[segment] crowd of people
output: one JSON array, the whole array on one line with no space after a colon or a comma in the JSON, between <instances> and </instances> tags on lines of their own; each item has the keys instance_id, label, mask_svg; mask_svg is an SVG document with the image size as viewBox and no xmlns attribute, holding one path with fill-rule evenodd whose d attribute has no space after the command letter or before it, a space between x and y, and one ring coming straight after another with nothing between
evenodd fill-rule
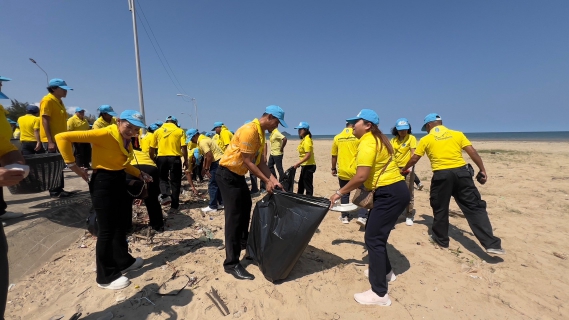
<instances>
[{"instance_id":1,"label":"crowd of people","mask_svg":"<svg viewBox=\"0 0 569 320\"><path fill-rule=\"evenodd\" d=\"M175 116L169 116L162 122L147 124L140 112L129 110L117 114L109 104L98 107L99 116L91 128L85 118L85 110L78 108L69 120L63 100L71 89L62 79L52 79L39 106L28 106L26 115L17 119L21 151L8 142L14 131L0 104L0 164L26 163L23 157L41 153L60 153L67 167L87 182L99 228L96 247L97 283L100 288L123 289L131 282L125 274L144 265L143 258L133 256L128 252L127 233L131 227L132 201L146 191L144 202L148 210L149 224L157 233L164 230L164 215L179 213L182 178L186 177L192 191L198 194L193 182L208 180L209 204L201 210L205 213L224 209L225 216L225 253L224 270L238 279L250 280L255 278L241 265L240 256L247 243L253 196L263 192L272 193L282 186L279 181L284 175L283 160L287 139L278 129L279 125L287 129L284 110L276 105L267 106L259 117L245 123L233 133L221 122L215 122L210 133L200 132L197 128L181 129ZM483 184L488 178L481 158L463 133L446 128L438 114L428 114L421 130L429 133L418 142L413 135L409 121L403 118L397 120L391 131L393 138L389 139L379 128L380 120L375 110L363 109L355 117L345 120L346 126L334 139L331 152L331 174L338 178L339 189L329 197L332 206L353 206L352 201L362 207L357 210L357 223L365 227L365 241L369 256L368 274L371 289L353 296L361 304L389 306L388 283L397 279L387 256L386 246L390 233L400 215L405 215L406 225L413 225L415 212L413 200L414 182L420 191L423 186L414 171L414 166L425 154L430 160L433 173L430 191L430 202L434 216L431 238L438 246L449 247L449 200L454 197L468 221L475 236L489 254L505 254L500 239L494 236L484 202L473 181L473 168L461 157L464 149L479 169L477 180ZM308 122L301 122L295 127L301 140L297 148L298 159L293 166L300 169L297 193L314 196L314 175L316 167L313 137ZM8 271L6 239L2 228L0 234L0 315L5 304L8 284ZM9 186L19 183L23 178L22 172L0 168L0 186ZM73 193L65 191L63 176L60 185L49 192L53 198L72 197ZM6 215L6 205L2 197L0 219L13 218ZM342 212L341 223L349 223L349 215ZM349 200L352 192L356 193L361 200ZM247 172L251 178L251 189L246 180ZM0 77L0 84L11 79ZM8 98L0 91L0 97ZM257 189L257 178L261 188Z\"/></svg>"}]
</instances>

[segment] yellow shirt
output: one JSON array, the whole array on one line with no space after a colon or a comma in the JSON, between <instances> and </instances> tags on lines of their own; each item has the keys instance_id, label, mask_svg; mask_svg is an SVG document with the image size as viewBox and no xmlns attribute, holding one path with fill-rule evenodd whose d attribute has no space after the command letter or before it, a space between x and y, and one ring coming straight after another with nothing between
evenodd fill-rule
<instances>
[{"instance_id":1,"label":"yellow shirt","mask_svg":"<svg viewBox=\"0 0 569 320\"><path fill-rule=\"evenodd\" d=\"M17 122L18 122L21 131L20 138L20 142L37 142L34 132L40 128L40 118L36 116L29 114L20 117Z\"/></svg>"},{"instance_id":2,"label":"yellow shirt","mask_svg":"<svg viewBox=\"0 0 569 320\"><path fill-rule=\"evenodd\" d=\"M67 120L67 131L81 131L88 130L90 129L88 121L85 118L82 120L75 114Z\"/></svg>"},{"instance_id":3,"label":"yellow shirt","mask_svg":"<svg viewBox=\"0 0 569 320\"><path fill-rule=\"evenodd\" d=\"M54 95L50 93L43 97L40 103L40 138L42 142L48 142L48 140L42 120L44 115L49 116L49 127L53 138L57 133L67 132L67 112L65 107L62 101L54 96Z\"/></svg>"},{"instance_id":4,"label":"yellow shirt","mask_svg":"<svg viewBox=\"0 0 569 320\"><path fill-rule=\"evenodd\" d=\"M269 138L271 147L271 152L270 154L274 156L279 156L284 154L281 150L282 145L285 138L285 137L278 129L274 129L271 133Z\"/></svg>"},{"instance_id":5,"label":"yellow shirt","mask_svg":"<svg viewBox=\"0 0 569 320\"><path fill-rule=\"evenodd\" d=\"M140 170L132 166L133 154L132 144L130 142L127 150L124 146L124 140L120 134L117 126L107 126L109 127L97 130L79 131L67 132L56 135L55 139L59 150L66 164L76 162L73 153L72 143L91 143L92 147L92 169L102 169L114 171L124 170L128 173L134 176L140 176Z\"/></svg>"},{"instance_id":6,"label":"yellow shirt","mask_svg":"<svg viewBox=\"0 0 569 320\"><path fill-rule=\"evenodd\" d=\"M12 135L12 129L7 119L7 113L3 106L0 103L0 135L8 138L9 141Z\"/></svg>"},{"instance_id":7,"label":"yellow shirt","mask_svg":"<svg viewBox=\"0 0 569 320\"><path fill-rule=\"evenodd\" d=\"M230 144L233 137L233 135L228 129L225 125L222 125L218 140L216 141L222 152L224 152L226 148L226 146Z\"/></svg>"},{"instance_id":8,"label":"yellow shirt","mask_svg":"<svg viewBox=\"0 0 569 320\"><path fill-rule=\"evenodd\" d=\"M337 174L340 179L345 180L349 180L356 174L356 157L359 140L353 134L353 128L345 128L342 132L335 136L332 147L331 155L337 157Z\"/></svg>"},{"instance_id":9,"label":"yellow shirt","mask_svg":"<svg viewBox=\"0 0 569 320\"><path fill-rule=\"evenodd\" d=\"M149 154L151 141L153 141L154 137L154 133L148 132L147 133L144 137L141 138L139 142L141 150L146 153Z\"/></svg>"},{"instance_id":10,"label":"yellow shirt","mask_svg":"<svg viewBox=\"0 0 569 320\"><path fill-rule=\"evenodd\" d=\"M462 156L462 150L464 147L471 146L471 143L462 132L451 130L441 125L434 128L432 128L430 132L420 140L415 152L418 156L422 156L426 153L431 163L432 171L456 168L467 165Z\"/></svg>"},{"instance_id":11,"label":"yellow shirt","mask_svg":"<svg viewBox=\"0 0 569 320\"><path fill-rule=\"evenodd\" d=\"M103 117L99 117L93 124L92 129L99 129L107 127L113 124L116 125L117 125L117 123L116 118L113 117L110 124L103 119Z\"/></svg>"},{"instance_id":12,"label":"yellow shirt","mask_svg":"<svg viewBox=\"0 0 569 320\"><path fill-rule=\"evenodd\" d=\"M12 144L10 142L9 136L1 135L0 136L0 157L1 157L8 153L13 151L17 151L18 149Z\"/></svg>"},{"instance_id":13,"label":"yellow shirt","mask_svg":"<svg viewBox=\"0 0 569 320\"><path fill-rule=\"evenodd\" d=\"M13 138L15 139L19 139L20 137L21 132L19 128L16 128L13 133Z\"/></svg>"},{"instance_id":14,"label":"yellow shirt","mask_svg":"<svg viewBox=\"0 0 569 320\"><path fill-rule=\"evenodd\" d=\"M183 156L182 151L182 146L186 146L186 135L183 129L179 128L173 123L164 123L163 126L154 132L153 138L150 143L150 147L158 149L158 156Z\"/></svg>"},{"instance_id":15,"label":"yellow shirt","mask_svg":"<svg viewBox=\"0 0 569 320\"><path fill-rule=\"evenodd\" d=\"M368 190L374 190L380 187L389 185L405 179L400 173L400 170L395 161L391 161L383 173L379 176L383 169L391 157L386 146L382 146L380 140L376 140L375 136L370 132L368 132L360 138L360 142L357 151L356 159L357 167L371 167L371 172L367 179L364 183L364 187Z\"/></svg>"},{"instance_id":16,"label":"yellow shirt","mask_svg":"<svg viewBox=\"0 0 569 320\"><path fill-rule=\"evenodd\" d=\"M244 175L248 172L248 168L244 165L243 161L242 154L256 154L256 162L257 166L260 162L263 154L265 143L265 135L258 119L254 119L253 121L244 125L238 129L222 157L220 161L220 165L239 175Z\"/></svg>"},{"instance_id":17,"label":"yellow shirt","mask_svg":"<svg viewBox=\"0 0 569 320\"><path fill-rule=\"evenodd\" d=\"M302 166L311 165L315 165L313 142L310 136L306 135L301 141L297 149L299 153L299 160L302 160L306 155L306 153L310 152L311 154L309 159L300 165Z\"/></svg>"},{"instance_id":18,"label":"yellow shirt","mask_svg":"<svg viewBox=\"0 0 569 320\"><path fill-rule=\"evenodd\" d=\"M134 149L133 152L133 158L130 163L130 164L134 166L139 165L148 165L152 166L157 167L155 163L150 157L148 153L138 150Z\"/></svg>"},{"instance_id":19,"label":"yellow shirt","mask_svg":"<svg viewBox=\"0 0 569 320\"><path fill-rule=\"evenodd\" d=\"M417 141L415 137L411 134L407 134L405 138L401 141L398 136L392 138L391 141L394 151L394 160L400 168L405 166L411 157L411 149L417 149Z\"/></svg>"},{"instance_id":20,"label":"yellow shirt","mask_svg":"<svg viewBox=\"0 0 569 320\"><path fill-rule=\"evenodd\" d=\"M207 153L211 151L214 159L214 162L220 160L223 155L223 152L218 145L213 142L213 140L209 138L204 135L199 135L197 143L201 154L205 156ZM191 157L194 154L190 154Z\"/></svg>"}]
</instances>

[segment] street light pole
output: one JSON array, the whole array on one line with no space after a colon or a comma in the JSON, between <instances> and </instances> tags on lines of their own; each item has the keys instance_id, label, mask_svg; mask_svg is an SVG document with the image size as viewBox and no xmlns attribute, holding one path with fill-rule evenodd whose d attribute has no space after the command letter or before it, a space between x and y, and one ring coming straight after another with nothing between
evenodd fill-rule
<instances>
[{"instance_id":1,"label":"street light pole","mask_svg":"<svg viewBox=\"0 0 569 320\"><path fill-rule=\"evenodd\" d=\"M30 58L28 59L37 66L46 76L47 85L49 86L49 79L48 75L44 69L40 67L34 59Z\"/></svg>"},{"instance_id":2,"label":"street light pole","mask_svg":"<svg viewBox=\"0 0 569 320\"><path fill-rule=\"evenodd\" d=\"M140 111L143 116L145 116L144 103L141 72L139 53L138 37L137 28L136 16L135 7L135 0L128 0L129 5L129 9L132 13L133 26L134 40L135 51L136 65L138 88Z\"/></svg>"},{"instance_id":3,"label":"street light pole","mask_svg":"<svg viewBox=\"0 0 569 320\"><path fill-rule=\"evenodd\" d=\"M185 94L181 94L179 93L176 95L182 97L183 100L186 101L183 97L185 97L190 98L192 103L193 103L195 115L196 125L196 129L199 129L198 112L197 102L196 99L189 96Z\"/></svg>"}]
</instances>

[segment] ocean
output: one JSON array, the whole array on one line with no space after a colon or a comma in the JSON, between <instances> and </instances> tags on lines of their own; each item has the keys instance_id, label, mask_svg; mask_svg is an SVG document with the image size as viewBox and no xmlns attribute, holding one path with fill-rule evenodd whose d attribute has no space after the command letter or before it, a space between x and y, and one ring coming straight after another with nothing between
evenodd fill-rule
<instances>
[{"instance_id":1,"label":"ocean","mask_svg":"<svg viewBox=\"0 0 569 320\"><path fill-rule=\"evenodd\" d=\"M555 141L560 142L566 141L569 142L569 131L552 131L548 132L495 132L473 133L465 133L465 134L469 140L478 141L546 141L551 142ZM313 140L330 140L334 138L334 135L313 135ZM420 133L412 133L418 139L419 139L426 135L422 132ZM299 139L297 135L292 135L287 138L293 140ZM388 134L388 138L392 138L392 134Z\"/></svg>"}]
</instances>

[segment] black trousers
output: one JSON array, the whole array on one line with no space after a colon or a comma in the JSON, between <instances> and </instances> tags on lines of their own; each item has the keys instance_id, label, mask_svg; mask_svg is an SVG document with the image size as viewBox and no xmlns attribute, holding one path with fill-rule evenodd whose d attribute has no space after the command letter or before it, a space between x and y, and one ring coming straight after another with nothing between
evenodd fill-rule
<instances>
[{"instance_id":1,"label":"black trousers","mask_svg":"<svg viewBox=\"0 0 569 320\"><path fill-rule=\"evenodd\" d=\"M369 215L366 226L364 239L368 250L369 258L369 280L371 285L372 291L382 297L387 293L388 285L386 276L392 269L388 256L386 248L388 238L399 216L408 204L410 199L409 191L407 186L404 181L400 181L393 184L381 187L376 190L374 194L374 205Z\"/></svg>"},{"instance_id":2,"label":"black trousers","mask_svg":"<svg viewBox=\"0 0 569 320\"><path fill-rule=\"evenodd\" d=\"M76 164L80 167L88 168L90 167L91 157L91 144L89 143L73 143L74 153L75 158L76 160Z\"/></svg>"},{"instance_id":3,"label":"black trousers","mask_svg":"<svg viewBox=\"0 0 569 320\"><path fill-rule=\"evenodd\" d=\"M162 229L164 226L164 222L162 213L162 209L158 198L160 194L160 175L157 167L149 165L135 165L135 167L151 176L153 180L153 182L147 184L148 190L148 197L144 201L148 213L149 219L149 224L153 229L158 230ZM128 176L129 179L137 179L139 178L129 175Z\"/></svg>"},{"instance_id":4,"label":"black trousers","mask_svg":"<svg viewBox=\"0 0 569 320\"><path fill-rule=\"evenodd\" d=\"M268 166L272 174L276 177L277 177L277 175L275 171L275 166L276 166L278 173L278 180L280 181L281 177L285 176L284 175L283 165L282 163L283 159L283 155L270 155L268 162Z\"/></svg>"},{"instance_id":5,"label":"black trousers","mask_svg":"<svg viewBox=\"0 0 569 320\"><path fill-rule=\"evenodd\" d=\"M6 236L2 225L0 223L0 320L4 320L4 316L6 305L8 292L9 282L9 274L8 251L8 246Z\"/></svg>"},{"instance_id":6,"label":"black trousers","mask_svg":"<svg viewBox=\"0 0 569 320\"><path fill-rule=\"evenodd\" d=\"M156 162L160 175L160 190L163 197L170 196L172 200L171 204L171 208L178 209L180 196L182 173L182 165L181 158L177 156L158 156Z\"/></svg>"},{"instance_id":7,"label":"black trousers","mask_svg":"<svg viewBox=\"0 0 569 320\"><path fill-rule=\"evenodd\" d=\"M301 166L301 171L298 183L298 189L297 193L300 194L305 194L309 196L313 196L313 176L316 170L316 165L304 165L306 166Z\"/></svg>"},{"instance_id":8,"label":"black trousers","mask_svg":"<svg viewBox=\"0 0 569 320\"><path fill-rule=\"evenodd\" d=\"M256 176L251 173L250 173L251 191L251 193L255 193L260 191L258 186L257 179L258 179L257 176ZM260 188L264 190L266 189L266 187L264 181L260 181Z\"/></svg>"},{"instance_id":9,"label":"black trousers","mask_svg":"<svg viewBox=\"0 0 569 320\"><path fill-rule=\"evenodd\" d=\"M62 192L63 192L64 188L64 177L63 170L60 177L60 181L59 186L53 189L49 190L50 195L57 195ZM48 143L42 143L44 149L46 153L59 153L58 149L56 148L55 152L54 150L53 152L48 150Z\"/></svg>"},{"instance_id":10,"label":"black trousers","mask_svg":"<svg viewBox=\"0 0 569 320\"><path fill-rule=\"evenodd\" d=\"M239 259L241 251L246 245L251 214L252 202L245 177L234 173L225 167L219 166L216 176L216 180L224 200L225 210L225 242L226 258L223 264L225 269L230 269L239 263Z\"/></svg>"},{"instance_id":11,"label":"black trousers","mask_svg":"<svg viewBox=\"0 0 569 320\"><path fill-rule=\"evenodd\" d=\"M90 190L93 207L96 213L99 230L96 246L97 283L102 284L108 284L122 276L121 271L127 268L136 261L128 252L127 233L132 224L132 198L128 194L126 188L126 174L124 170L118 171L111 171L98 169L93 172L90 184Z\"/></svg>"},{"instance_id":12,"label":"black trousers","mask_svg":"<svg viewBox=\"0 0 569 320\"><path fill-rule=\"evenodd\" d=\"M475 185L471 175L466 167L460 167L458 168L435 171L431 180L430 199L430 204L433 210L434 218L432 228L432 236L434 240L444 247L449 247L449 241L448 233L449 225L449 207L451 196L453 197L463 213L472 231L475 236L485 249L496 249L501 248L501 242L500 238L494 236L491 224L486 209L486 202L482 200L479 192Z\"/></svg>"},{"instance_id":13,"label":"black trousers","mask_svg":"<svg viewBox=\"0 0 569 320\"><path fill-rule=\"evenodd\" d=\"M45 151L43 148L43 144L41 149L37 151L35 151L35 148L37 144L37 142L23 141L21 143L21 152L24 156L25 155L42 154L46 152Z\"/></svg>"},{"instance_id":14,"label":"black trousers","mask_svg":"<svg viewBox=\"0 0 569 320\"><path fill-rule=\"evenodd\" d=\"M193 169L192 175L192 179L197 181L202 182L204 179L202 175L203 161L203 160L198 163L200 164L196 164Z\"/></svg>"},{"instance_id":15,"label":"black trousers","mask_svg":"<svg viewBox=\"0 0 569 320\"><path fill-rule=\"evenodd\" d=\"M0 215L4 215L2 214L6 213L7 205L3 197L3 187L0 187Z\"/></svg>"}]
</instances>

